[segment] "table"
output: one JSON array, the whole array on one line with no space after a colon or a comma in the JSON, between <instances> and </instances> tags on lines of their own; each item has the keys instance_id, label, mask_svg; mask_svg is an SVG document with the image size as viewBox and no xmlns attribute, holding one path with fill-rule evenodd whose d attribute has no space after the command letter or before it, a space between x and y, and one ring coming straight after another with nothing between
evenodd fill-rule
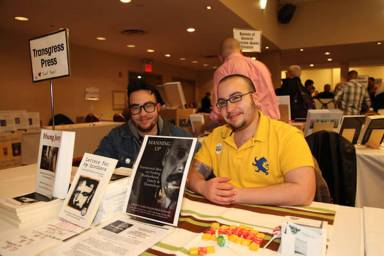
<instances>
[{"instance_id":1,"label":"table","mask_svg":"<svg viewBox=\"0 0 384 256\"><path fill-rule=\"evenodd\" d=\"M365 206L370 207L384 208L384 201L383 197L384 191L384 148L376 149L366 148L365 146L361 146L357 145L356 148L357 179L356 198L355 207L363 207Z\"/></svg>"},{"instance_id":2,"label":"table","mask_svg":"<svg viewBox=\"0 0 384 256\"><path fill-rule=\"evenodd\" d=\"M364 207L363 211L364 221L364 226L365 248L365 255L368 256L384 255L384 227L383 223L384 217L384 209L374 208L368 207Z\"/></svg>"},{"instance_id":3,"label":"table","mask_svg":"<svg viewBox=\"0 0 384 256\"><path fill-rule=\"evenodd\" d=\"M333 256L344 255L364 255L363 220L362 209L314 202L309 207L276 207L256 205L238 205L230 207L222 207L208 203L205 199L198 195L190 192L186 192L179 221L179 227L169 236L148 250L145 254L159 255L162 253L169 253L182 255L186 248L182 247L190 240L198 235L196 232L202 232L210 226L211 222L219 222L225 224L241 224L252 225L258 230L267 234L267 240L272 229L280 224L286 215L303 217L312 219L325 220L329 222L329 245L327 255ZM36 165L30 165L19 167L0 171L0 197L7 197L32 192L34 187ZM16 229L0 219L0 231L11 231ZM277 250L278 244L274 242L268 247L272 250Z\"/></svg>"}]
</instances>

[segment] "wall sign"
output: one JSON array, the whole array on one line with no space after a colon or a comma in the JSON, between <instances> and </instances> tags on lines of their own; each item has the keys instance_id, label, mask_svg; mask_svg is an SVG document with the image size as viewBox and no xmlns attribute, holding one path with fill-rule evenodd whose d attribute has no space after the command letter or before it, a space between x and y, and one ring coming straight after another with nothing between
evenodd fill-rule
<instances>
[{"instance_id":1,"label":"wall sign","mask_svg":"<svg viewBox=\"0 0 384 256\"><path fill-rule=\"evenodd\" d=\"M233 31L234 38L240 42L241 50L244 52L260 52L261 50L261 46L260 48L261 42L261 31L252 30L246 29L240 29L234 28Z\"/></svg>"}]
</instances>

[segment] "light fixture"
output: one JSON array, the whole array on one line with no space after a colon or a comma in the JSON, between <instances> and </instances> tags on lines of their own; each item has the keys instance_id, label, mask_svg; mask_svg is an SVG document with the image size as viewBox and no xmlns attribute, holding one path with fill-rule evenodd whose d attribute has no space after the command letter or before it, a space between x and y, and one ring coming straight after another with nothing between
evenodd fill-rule
<instances>
[{"instance_id":1,"label":"light fixture","mask_svg":"<svg viewBox=\"0 0 384 256\"><path fill-rule=\"evenodd\" d=\"M121 3L129 3L133 0L120 0Z\"/></svg>"},{"instance_id":2,"label":"light fixture","mask_svg":"<svg viewBox=\"0 0 384 256\"><path fill-rule=\"evenodd\" d=\"M328 52L323 53L326 55L330 55L332 53Z\"/></svg>"},{"instance_id":3,"label":"light fixture","mask_svg":"<svg viewBox=\"0 0 384 256\"><path fill-rule=\"evenodd\" d=\"M103 41L107 40L106 37L96 37L96 40Z\"/></svg>"},{"instance_id":4,"label":"light fixture","mask_svg":"<svg viewBox=\"0 0 384 256\"><path fill-rule=\"evenodd\" d=\"M208 67L210 65L206 64L203 64L204 67Z\"/></svg>"},{"instance_id":5,"label":"light fixture","mask_svg":"<svg viewBox=\"0 0 384 256\"><path fill-rule=\"evenodd\" d=\"M267 1L269 0L259 0L259 4L261 9L264 10L266 9Z\"/></svg>"},{"instance_id":6,"label":"light fixture","mask_svg":"<svg viewBox=\"0 0 384 256\"><path fill-rule=\"evenodd\" d=\"M193 64L197 64L199 62L197 60L193 60L192 62Z\"/></svg>"},{"instance_id":7,"label":"light fixture","mask_svg":"<svg viewBox=\"0 0 384 256\"><path fill-rule=\"evenodd\" d=\"M156 51L153 49L148 49L146 50L148 53L152 53Z\"/></svg>"},{"instance_id":8,"label":"light fixture","mask_svg":"<svg viewBox=\"0 0 384 256\"><path fill-rule=\"evenodd\" d=\"M333 59L332 58L328 58L327 61L331 62Z\"/></svg>"},{"instance_id":9,"label":"light fixture","mask_svg":"<svg viewBox=\"0 0 384 256\"><path fill-rule=\"evenodd\" d=\"M29 21L29 18L22 16L17 16L13 18L16 20L19 21Z\"/></svg>"},{"instance_id":10,"label":"light fixture","mask_svg":"<svg viewBox=\"0 0 384 256\"><path fill-rule=\"evenodd\" d=\"M302 52L305 50L302 48L301 47L299 51Z\"/></svg>"},{"instance_id":11,"label":"light fixture","mask_svg":"<svg viewBox=\"0 0 384 256\"><path fill-rule=\"evenodd\" d=\"M140 75L137 76L138 79L142 79L142 76Z\"/></svg>"},{"instance_id":12,"label":"light fixture","mask_svg":"<svg viewBox=\"0 0 384 256\"><path fill-rule=\"evenodd\" d=\"M268 50L269 48L269 46L265 46L265 49Z\"/></svg>"},{"instance_id":13,"label":"light fixture","mask_svg":"<svg viewBox=\"0 0 384 256\"><path fill-rule=\"evenodd\" d=\"M172 57L171 56L170 54L165 54L164 56L168 58Z\"/></svg>"},{"instance_id":14,"label":"light fixture","mask_svg":"<svg viewBox=\"0 0 384 256\"><path fill-rule=\"evenodd\" d=\"M135 45L131 44L127 44L127 47L130 48L135 48Z\"/></svg>"},{"instance_id":15,"label":"light fixture","mask_svg":"<svg viewBox=\"0 0 384 256\"><path fill-rule=\"evenodd\" d=\"M256 60L256 57L251 57L251 59Z\"/></svg>"},{"instance_id":16,"label":"light fixture","mask_svg":"<svg viewBox=\"0 0 384 256\"><path fill-rule=\"evenodd\" d=\"M211 10L213 8L209 5L207 5L206 8L207 10Z\"/></svg>"},{"instance_id":17,"label":"light fixture","mask_svg":"<svg viewBox=\"0 0 384 256\"><path fill-rule=\"evenodd\" d=\"M185 61L187 59L183 57L180 58L181 61Z\"/></svg>"},{"instance_id":18,"label":"light fixture","mask_svg":"<svg viewBox=\"0 0 384 256\"><path fill-rule=\"evenodd\" d=\"M309 64L310 67L314 67L316 65L312 64Z\"/></svg>"},{"instance_id":19,"label":"light fixture","mask_svg":"<svg viewBox=\"0 0 384 256\"><path fill-rule=\"evenodd\" d=\"M191 33L196 31L196 29L192 27L189 28L188 27L186 31Z\"/></svg>"},{"instance_id":20,"label":"light fixture","mask_svg":"<svg viewBox=\"0 0 384 256\"><path fill-rule=\"evenodd\" d=\"M381 42L377 42L377 45L381 45L383 43Z\"/></svg>"},{"instance_id":21,"label":"light fixture","mask_svg":"<svg viewBox=\"0 0 384 256\"><path fill-rule=\"evenodd\" d=\"M217 69L217 66L214 66L211 68L216 69Z\"/></svg>"}]
</instances>

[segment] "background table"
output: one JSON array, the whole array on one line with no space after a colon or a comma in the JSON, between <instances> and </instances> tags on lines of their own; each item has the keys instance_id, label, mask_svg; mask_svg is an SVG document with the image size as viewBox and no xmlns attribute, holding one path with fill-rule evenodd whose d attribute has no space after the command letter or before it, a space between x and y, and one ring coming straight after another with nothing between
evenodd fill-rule
<instances>
[{"instance_id":1,"label":"background table","mask_svg":"<svg viewBox=\"0 0 384 256\"><path fill-rule=\"evenodd\" d=\"M372 149L360 146L356 146L357 179L356 197L356 201L355 206L360 207L368 206L369 207L384 208L384 201L383 197L384 193L384 148L382 147L379 149Z\"/></svg>"}]
</instances>

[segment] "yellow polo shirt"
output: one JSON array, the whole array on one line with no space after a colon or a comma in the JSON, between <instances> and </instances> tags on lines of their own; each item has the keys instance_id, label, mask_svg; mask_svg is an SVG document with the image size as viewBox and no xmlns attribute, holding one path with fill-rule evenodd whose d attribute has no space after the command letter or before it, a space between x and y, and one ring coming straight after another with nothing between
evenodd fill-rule
<instances>
[{"instance_id":1,"label":"yellow polo shirt","mask_svg":"<svg viewBox=\"0 0 384 256\"><path fill-rule=\"evenodd\" d=\"M199 151L195 156L195 159L212 168L216 177L230 177L232 184L238 187L263 187L271 185L283 183L285 174L291 170L300 167L308 166L313 167L314 165L311 152L305 140L302 132L296 128L283 122L271 119L259 112L260 116L258 126L255 135L238 148L234 141L234 134L231 128L227 125L221 126L215 129L210 135L205 138Z\"/></svg>"}]
</instances>

